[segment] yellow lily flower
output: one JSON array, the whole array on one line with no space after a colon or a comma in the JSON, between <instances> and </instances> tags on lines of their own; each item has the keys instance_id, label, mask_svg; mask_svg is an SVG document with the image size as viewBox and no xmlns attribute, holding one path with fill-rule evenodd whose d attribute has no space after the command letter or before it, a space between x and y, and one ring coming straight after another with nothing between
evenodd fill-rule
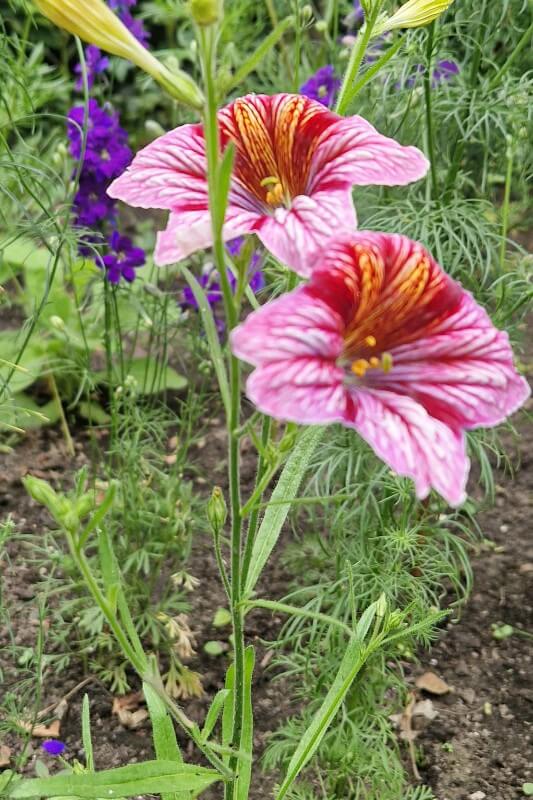
<instances>
[{"instance_id":1,"label":"yellow lily flower","mask_svg":"<svg viewBox=\"0 0 533 800\"><path fill-rule=\"evenodd\" d=\"M426 26L432 22L448 9L453 0L409 0L401 6L398 11L378 24L375 34L380 34L391 30Z\"/></svg>"},{"instance_id":2,"label":"yellow lily flower","mask_svg":"<svg viewBox=\"0 0 533 800\"><path fill-rule=\"evenodd\" d=\"M132 62L158 81L172 97L198 109L203 106L203 95L193 79L183 71L171 72L147 49L139 42L121 21L102 0L35 0L37 6L43 15L59 27L107 52L121 57Z\"/></svg>"}]
</instances>

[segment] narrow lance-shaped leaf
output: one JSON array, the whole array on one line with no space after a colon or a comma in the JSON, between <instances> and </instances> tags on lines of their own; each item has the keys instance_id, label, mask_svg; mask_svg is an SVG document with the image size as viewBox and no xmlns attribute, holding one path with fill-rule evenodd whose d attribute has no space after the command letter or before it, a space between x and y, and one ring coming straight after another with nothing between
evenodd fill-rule
<instances>
[{"instance_id":1,"label":"narrow lance-shaped leaf","mask_svg":"<svg viewBox=\"0 0 533 800\"><path fill-rule=\"evenodd\" d=\"M281 473L280 477L271 497L273 504L267 508L254 543L250 563L250 570L247 577L244 595L249 596L252 592L259 577L279 537L283 525L289 512L291 504L299 489L304 475L309 465L309 461L324 432L324 427L314 427L307 428L300 438ZM287 501L282 504L274 504L278 500Z\"/></svg>"},{"instance_id":2,"label":"narrow lance-shaped leaf","mask_svg":"<svg viewBox=\"0 0 533 800\"><path fill-rule=\"evenodd\" d=\"M221 780L220 774L214 770L170 761L155 760L94 773L86 772L79 774L70 773L39 779L24 780L10 786L5 794L9 797L18 798L49 797L71 795L81 798L117 798L130 797L143 794L157 794L175 792L178 787L180 791L199 792L215 782Z\"/></svg>"}]
</instances>

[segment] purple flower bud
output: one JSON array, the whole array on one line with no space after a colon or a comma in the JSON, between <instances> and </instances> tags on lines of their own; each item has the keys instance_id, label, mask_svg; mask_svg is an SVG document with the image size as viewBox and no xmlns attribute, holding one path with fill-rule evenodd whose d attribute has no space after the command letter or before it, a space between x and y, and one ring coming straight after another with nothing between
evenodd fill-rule
<instances>
[{"instance_id":1,"label":"purple flower bud","mask_svg":"<svg viewBox=\"0 0 533 800\"><path fill-rule=\"evenodd\" d=\"M65 743L59 740L48 739L42 742L42 747L49 755L54 756L60 756L64 751L66 747Z\"/></svg>"}]
</instances>

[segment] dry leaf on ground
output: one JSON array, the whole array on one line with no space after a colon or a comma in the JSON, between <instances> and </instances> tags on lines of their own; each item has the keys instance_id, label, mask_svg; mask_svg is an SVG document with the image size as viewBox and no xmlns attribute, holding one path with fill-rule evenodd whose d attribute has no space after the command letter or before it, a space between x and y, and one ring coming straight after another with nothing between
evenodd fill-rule
<instances>
[{"instance_id":1,"label":"dry leaf on ground","mask_svg":"<svg viewBox=\"0 0 533 800\"><path fill-rule=\"evenodd\" d=\"M32 736L39 738L59 738L60 734L60 721L56 720L52 721L49 726L40 724L33 726L30 722L21 720L17 723L20 728L31 733Z\"/></svg>"},{"instance_id":2,"label":"dry leaf on ground","mask_svg":"<svg viewBox=\"0 0 533 800\"><path fill-rule=\"evenodd\" d=\"M417 678L415 682L416 687L435 695L443 695L448 693L451 691L451 687L447 683L434 673L430 671L427 671Z\"/></svg>"},{"instance_id":3,"label":"dry leaf on ground","mask_svg":"<svg viewBox=\"0 0 533 800\"><path fill-rule=\"evenodd\" d=\"M11 755L12 752L10 748L5 745L0 745L0 768L3 768L9 766Z\"/></svg>"}]
</instances>

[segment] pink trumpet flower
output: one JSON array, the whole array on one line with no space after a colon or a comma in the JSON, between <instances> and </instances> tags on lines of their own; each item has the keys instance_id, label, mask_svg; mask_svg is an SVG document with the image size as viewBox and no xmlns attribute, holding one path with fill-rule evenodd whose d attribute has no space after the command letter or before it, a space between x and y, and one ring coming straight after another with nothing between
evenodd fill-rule
<instances>
[{"instance_id":1,"label":"pink trumpet flower","mask_svg":"<svg viewBox=\"0 0 533 800\"><path fill-rule=\"evenodd\" d=\"M416 147L403 146L379 133L359 115L343 119L315 101L300 95L278 94L273 96L249 95L220 110L218 116L222 149L234 141L236 155L223 234L226 241L247 233L256 233L265 246L280 260L304 276L309 275L317 255L331 235L356 228L356 217L351 194L353 185L404 185L423 177L428 168L428 161ZM179 127L157 139L138 153L129 167L108 189L110 196L143 208L161 208L170 210L168 226L158 237L155 254L156 263L163 265L179 261L195 251L210 246L212 242L208 197L204 132L202 124L187 124Z\"/></svg>"},{"instance_id":2,"label":"pink trumpet flower","mask_svg":"<svg viewBox=\"0 0 533 800\"><path fill-rule=\"evenodd\" d=\"M457 283L444 272L422 245L402 236L364 231L333 239L312 274L310 282L253 312L232 332L231 345L236 355L257 367L247 381L247 394L260 410L276 418L310 424L341 423L356 430L394 471L414 480L418 498L425 498L433 487L454 507L463 503L470 464L466 454L464 430L497 425L524 403L530 392L527 382L516 373L507 334L495 328L484 309Z\"/></svg>"}]
</instances>

